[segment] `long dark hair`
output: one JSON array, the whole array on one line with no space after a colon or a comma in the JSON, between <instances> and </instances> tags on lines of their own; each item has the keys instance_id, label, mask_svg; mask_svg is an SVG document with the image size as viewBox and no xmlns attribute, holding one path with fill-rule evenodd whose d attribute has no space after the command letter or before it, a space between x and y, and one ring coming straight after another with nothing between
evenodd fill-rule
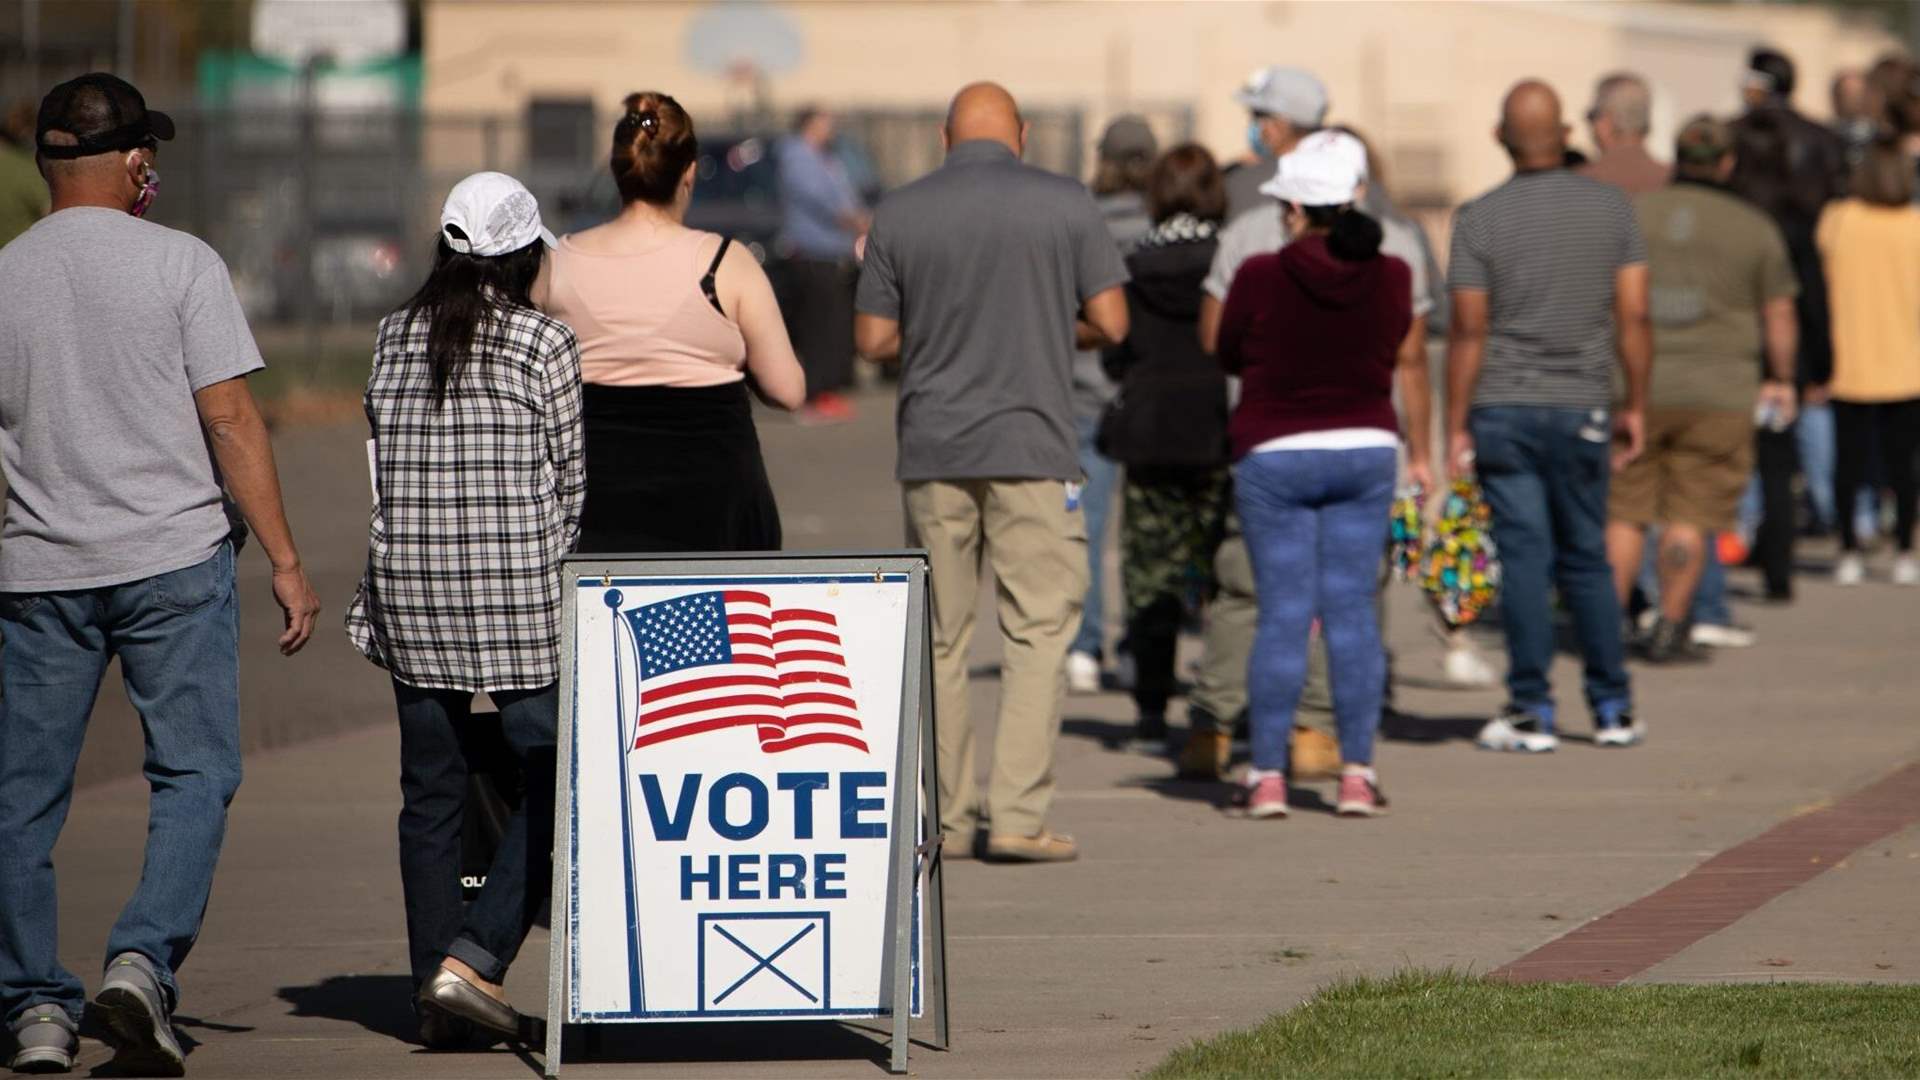
<instances>
[{"instance_id":1,"label":"long dark hair","mask_svg":"<svg viewBox=\"0 0 1920 1080\"><path fill-rule=\"evenodd\" d=\"M404 306L409 322L421 316L429 319L428 353L435 405L440 405L470 357L477 332L486 323L511 307L532 308L531 290L543 262L543 244L538 240L519 250L496 256L477 256L453 251L443 235L438 242L435 264L426 281Z\"/></svg>"},{"instance_id":2,"label":"long dark hair","mask_svg":"<svg viewBox=\"0 0 1920 1080\"><path fill-rule=\"evenodd\" d=\"M1302 206L1301 209L1311 228L1328 230L1327 245L1330 253L1343 261L1358 262L1373 258L1378 254L1383 238L1383 229L1375 219L1347 204L1339 206Z\"/></svg>"}]
</instances>

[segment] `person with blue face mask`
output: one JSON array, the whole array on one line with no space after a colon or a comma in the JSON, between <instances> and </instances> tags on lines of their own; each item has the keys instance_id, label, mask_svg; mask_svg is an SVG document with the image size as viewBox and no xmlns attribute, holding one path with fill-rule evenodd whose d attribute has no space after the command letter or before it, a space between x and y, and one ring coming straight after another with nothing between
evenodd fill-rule
<instances>
[{"instance_id":1,"label":"person with blue face mask","mask_svg":"<svg viewBox=\"0 0 1920 1080\"><path fill-rule=\"evenodd\" d=\"M1225 173L1227 197L1227 218L1229 222L1245 211L1265 204L1259 186L1273 178L1278 157L1293 150L1305 137L1323 126L1329 103L1326 88L1314 74L1299 68L1275 65L1255 72L1233 98L1251 113L1246 135L1252 159L1229 167Z\"/></svg>"}]
</instances>

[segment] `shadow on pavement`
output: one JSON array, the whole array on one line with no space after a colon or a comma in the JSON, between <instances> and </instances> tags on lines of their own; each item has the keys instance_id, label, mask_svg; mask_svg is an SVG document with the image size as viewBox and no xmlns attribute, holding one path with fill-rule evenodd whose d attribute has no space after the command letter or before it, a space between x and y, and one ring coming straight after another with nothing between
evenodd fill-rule
<instances>
[{"instance_id":1,"label":"shadow on pavement","mask_svg":"<svg viewBox=\"0 0 1920 1080\"><path fill-rule=\"evenodd\" d=\"M1452 741L1472 741L1487 722L1487 715L1436 717L1404 712L1390 708L1383 711L1379 733L1382 738L1396 741L1420 743L1438 743Z\"/></svg>"},{"instance_id":2,"label":"shadow on pavement","mask_svg":"<svg viewBox=\"0 0 1920 1080\"><path fill-rule=\"evenodd\" d=\"M282 987L277 995L291 1006L294 1017L319 1017L354 1023L371 1032L412 1044L418 1037L418 1025L410 1001L413 990L412 979L406 975L350 975L330 977L315 985Z\"/></svg>"},{"instance_id":3,"label":"shadow on pavement","mask_svg":"<svg viewBox=\"0 0 1920 1080\"><path fill-rule=\"evenodd\" d=\"M564 1064L636 1062L659 1063L714 1063L795 1060L828 1060L867 1061L884 1072L891 1048L880 1033L852 1026L811 1022L713 1022L671 1024L598 1025L567 1028ZM925 1047L919 1040L914 1040L915 1047Z\"/></svg>"},{"instance_id":4,"label":"shadow on pavement","mask_svg":"<svg viewBox=\"0 0 1920 1080\"><path fill-rule=\"evenodd\" d=\"M1110 750L1120 750L1132 736L1134 729L1133 723L1088 717L1068 717L1062 721L1061 732L1062 736L1084 739L1098 743Z\"/></svg>"}]
</instances>

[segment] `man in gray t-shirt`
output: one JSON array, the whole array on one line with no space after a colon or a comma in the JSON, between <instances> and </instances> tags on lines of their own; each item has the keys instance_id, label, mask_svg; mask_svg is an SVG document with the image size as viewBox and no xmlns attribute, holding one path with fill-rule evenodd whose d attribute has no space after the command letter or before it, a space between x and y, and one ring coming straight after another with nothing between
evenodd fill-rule
<instances>
[{"instance_id":1,"label":"man in gray t-shirt","mask_svg":"<svg viewBox=\"0 0 1920 1080\"><path fill-rule=\"evenodd\" d=\"M0 1008L18 1043L15 1069L65 1071L71 1064L84 984L58 963L51 853L73 791L74 769L101 676L116 657L146 733L146 772L153 785L148 840L140 885L108 940L109 966L96 1005L120 1051L116 1061L134 1075L178 1075L182 1055L167 1020L179 994L173 976L198 934L232 796L240 780L235 552L221 480L273 564L274 591L288 618L279 644L288 655L304 645L319 607L285 521L269 441L243 377L262 365L222 262L198 239L140 220L157 187L154 157L175 128L129 85L109 75L86 75L55 88L41 105L36 135L39 164L51 187L53 212L0 252L0 456L8 484L0 548Z\"/></svg>"},{"instance_id":2,"label":"man in gray t-shirt","mask_svg":"<svg viewBox=\"0 0 1920 1080\"><path fill-rule=\"evenodd\" d=\"M1070 388L1074 350L1120 342L1127 328L1124 263L1090 195L1076 182L1020 163L1027 129L1010 94L995 84L974 84L955 96L944 133L949 156L941 169L891 194L876 211L857 297L856 344L870 360L899 359L898 462L913 542L930 551L943 837L957 856L971 850L982 817L968 716L967 666L983 548L998 577L1004 648L1001 707L992 779L985 801L987 855L1007 860L1056 861L1076 857L1074 842L1046 828L1053 793L1052 758L1060 722L1063 662L1078 627L1089 572Z\"/></svg>"},{"instance_id":3,"label":"man in gray t-shirt","mask_svg":"<svg viewBox=\"0 0 1920 1080\"><path fill-rule=\"evenodd\" d=\"M1640 742L1624 660L1621 618L1605 547L1610 472L1639 454L1651 356L1646 251L1633 210L1617 188L1562 168L1566 132L1557 95L1543 83L1526 80L1507 94L1499 133L1516 167L1512 179L1461 208L1455 218L1449 274L1453 303L1448 370L1449 465L1477 473L1490 508L1503 571L1500 593L1509 657L1508 708L1482 728L1478 742L1487 749L1538 752L1557 747L1555 705L1548 675L1557 642L1549 595L1554 586L1572 619L1585 662L1587 695L1599 745L1625 747ZM1625 374L1626 404L1609 418L1615 361Z\"/></svg>"}]
</instances>

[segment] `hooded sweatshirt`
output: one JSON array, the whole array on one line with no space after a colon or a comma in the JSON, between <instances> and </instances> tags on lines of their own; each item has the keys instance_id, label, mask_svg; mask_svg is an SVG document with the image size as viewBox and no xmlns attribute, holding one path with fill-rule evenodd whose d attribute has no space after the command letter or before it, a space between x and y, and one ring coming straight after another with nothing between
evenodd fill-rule
<instances>
[{"instance_id":1,"label":"hooded sweatshirt","mask_svg":"<svg viewBox=\"0 0 1920 1080\"><path fill-rule=\"evenodd\" d=\"M1182 213L1157 225L1127 259L1130 280L1126 287L1131 329L1125 342L1105 353L1106 372L1121 384L1120 399L1107 413L1101 428L1101 452L1130 467L1216 467L1226 464L1227 381L1217 362L1200 347L1197 330L1202 293L1201 284L1216 251L1215 225Z\"/></svg>"},{"instance_id":2,"label":"hooded sweatshirt","mask_svg":"<svg viewBox=\"0 0 1920 1080\"><path fill-rule=\"evenodd\" d=\"M1241 375L1241 398L1228 427L1235 461L1265 442L1290 435L1355 428L1376 428L1398 434L1391 396L1396 354L1412 323L1409 267L1397 257L1382 255L1350 262L1332 255L1322 234L1302 237L1275 254L1258 256L1245 263L1234 278L1222 315L1217 355L1226 370Z\"/></svg>"}]
</instances>

